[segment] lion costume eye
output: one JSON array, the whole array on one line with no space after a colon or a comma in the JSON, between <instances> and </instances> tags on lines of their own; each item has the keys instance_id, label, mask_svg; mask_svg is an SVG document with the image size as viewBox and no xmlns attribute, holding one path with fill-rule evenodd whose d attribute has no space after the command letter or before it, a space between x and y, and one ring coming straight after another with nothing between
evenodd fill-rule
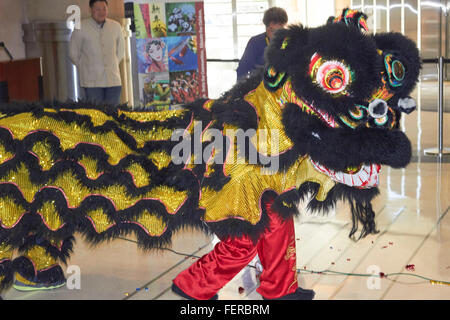
<instances>
[{"instance_id":1,"label":"lion costume eye","mask_svg":"<svg viewBox=\"0 0 450 320\"><path fill-rule=\"evenodd\" d=\"M334 94L341 94L346 95L347 93L346 89L351 82L351 69L342 62L335 60L326 61L319 54L315 53L312 57L309 70L312 81L319 85L322 89L329 93Z\"/></svg>"},{"instance_id":2,"label":"lion costume eye","mask_svg":"<svg viewBox=\"0 0 450 320\"><path fill-rule=\"evenodd\" d=\"M397 87L401 86L405 76L405 68L401 61L394 58L392 54L386 54L384 58L385 67L388 77L389 83L391 87Z\"/></svg>"}]
</instances>

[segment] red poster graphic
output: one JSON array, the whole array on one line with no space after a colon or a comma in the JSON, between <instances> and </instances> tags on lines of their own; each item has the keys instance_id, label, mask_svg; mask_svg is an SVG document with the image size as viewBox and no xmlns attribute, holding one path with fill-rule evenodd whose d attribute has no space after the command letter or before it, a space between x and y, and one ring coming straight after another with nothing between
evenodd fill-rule
<instances>
[{"instance_id":1,"label":"red poster graphic","mask_svg":"<svg viewBox=\"0 0 450 320\"><path fill-rule=\"evenodd\" d=\"M204 5L203 1L201 2L196 2L195 5L197 21L196 20L197 40L198 70L199 83L200 89L200 97L208 97L207 74L207 65L205 43L205 28L204 9Z\"/></svg>"},{"instance_id":2,"label":"red poster graphic","mask_svg":"<svg viewBox=\"0 0 450 320\"><path fill-rule=\"evenodd\" d=\"M143 19L147 33L147 35L151 35L151 25L149 8L149 4L140 4L141 11L143 18Z\"/></svg>"}]
</instances>

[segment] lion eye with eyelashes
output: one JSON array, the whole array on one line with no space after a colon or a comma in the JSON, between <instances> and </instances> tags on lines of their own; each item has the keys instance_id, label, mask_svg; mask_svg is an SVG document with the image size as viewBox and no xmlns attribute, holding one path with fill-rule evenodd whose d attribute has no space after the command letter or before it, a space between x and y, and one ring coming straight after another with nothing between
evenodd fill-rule
<instances>
[{"instance_id":1,"label":"lion eye with eyelashes","mask_svg":"<svg viewBox=\"0 0 450 320\"><path fill-rule=\"evenodd\" d=\"M352 83L352 71L345 63L337 60L327 60L325 59L317 53L312 56L309 71L311 80L319 86L326 92L335 95L348 95L347 87Z\"/></svg>"},{"instance_id":2,"label":"lion eye with eyelashes","mask_svg":"<svg viewBox=\"0 0 450 320\"><path fill-rule=\"evenodd\" d=\"M390 86L395 88L396 87L402 86L402 83L405 77L406 70L402 62L394 57L392 54L386 54L384 58L384 62Z\"/></svg>"}]
</instances>

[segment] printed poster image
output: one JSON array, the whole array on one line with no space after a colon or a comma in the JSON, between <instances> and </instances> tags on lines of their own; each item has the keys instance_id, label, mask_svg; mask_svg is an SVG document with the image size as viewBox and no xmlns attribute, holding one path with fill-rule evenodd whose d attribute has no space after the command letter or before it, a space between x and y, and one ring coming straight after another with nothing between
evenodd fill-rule
<instances>
[{"instance_id":1,"label":"printed poster image","mask_svg":"<svg viewBox=\"0 0 450 320\"><path fill-rule=\"evenodd\" d=\"M152 73L148 74L139 74L139 78L140 86L142 89L140 96L141 103L146 110L152 110L157 111L161 110L168 109L171 103L171 93L169 79L169 73Z\"/></svg>"},{"instance_id":2,"label":"printed poster image","mask_svg":"<svg viewBox=\"0 0 450 320\"><path fill-rule=\"evenodd\" d=\"M199 98L200 98L200 87L198 74L198 70L188 70L190 71L170 72L170 83L172 99L174 104L179 104L192 102Z\"/></svg>"},{"instance_id":3,"label":"printed poster image","mask_svg":"<svg viewBox=\"0 0 450 320\"><path fill-rule=\"evenodd\" d=\"M196 36L185 36L181 37L169 37L165 38L167 43L168 48L169 68L170 72L193 70L198 69L198 61L196 40Z\"/></svg>"},{"instance_id":4,"label":"printed poster image","mask_svg":"<svg viewBox=\"0 0 450 320\"><path fill-rule=\"evenodd\" d=\"M148 38L146 39L137 39L136 42L137 46L138 66L138 73L169 72L168 59L168 47L166 42L166 38Z\"/></svg>"},{"instance_id":5,"label":"printed poster image","mask_svg":"<svg viewBox=\"0 0 450 320\"><path fill-rule=\"evenodd\" d=\"M133 68L136 72L135 76L137 89L136 104L146 110L153 110L170 109L172 105L178 105L190 102L208 95L206 63L204 5L203 1L168 0L169 2L158 0L137 0L124 3L127 17L131 19L134 27L134 42L132 46L135 50L133 61Z\"/></svg>"},{"instance_id":6,"label":"printed poster image","mask_svg":"<svg viewBox=\"0 0 450 320\"><path fill-rule=\"evenodd\" d=\"M165 5L162 3L151 3L149 5L151 25L151 37L156 38L166 37L167 35L167 27L165 21Z\"/></svg>"},{"instance_id":7,"label":"printed poster image","mask_svg":"<svg viewBox=\"0 0 450 320\"><path fill-rule=\"evenodd\" d=\"M135 31L135 35L137 39L144 39L150 37L151 33L150 24L149 7L148 4L139 4L135 3L134 6L134 17Z\"/></svg>"},{"instance_id":8,"label":"printed poster image","mask_svg":"<svg viewBox=\"0 0 450 320\"><path fill-rule=\"evenodd\" d=\"M196 10L194 2L188 2L184 3L166 3L166 13L167 31L167 35L170 36L192 35L196 34Z\"/></svg>"}]
</instances>

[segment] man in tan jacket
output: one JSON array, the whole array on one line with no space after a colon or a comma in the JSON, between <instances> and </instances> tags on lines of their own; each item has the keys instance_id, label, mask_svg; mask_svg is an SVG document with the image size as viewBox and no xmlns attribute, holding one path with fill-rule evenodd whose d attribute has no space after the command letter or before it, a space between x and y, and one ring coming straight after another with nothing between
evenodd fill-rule
<instances>
[{"instance_id":1,"label":"man in tan jacket","mask_svg":"<svg viewBox=\"0 0 450 320\"><path fill-rule=\"evenodd\" d=\"M107 0L90 0L91 17L82 21L80 29L75 29L71 37L69 49L70 58L77 68L79 73L80 85L84 90L86 100L92 103L117 105L120 103L121 87L121 80L119 66L120 61L124 58L125 53L124 46L124 41L121 25L117 22L107 18L108 14L108 4Z\"/></svg>"}]
</instances>

